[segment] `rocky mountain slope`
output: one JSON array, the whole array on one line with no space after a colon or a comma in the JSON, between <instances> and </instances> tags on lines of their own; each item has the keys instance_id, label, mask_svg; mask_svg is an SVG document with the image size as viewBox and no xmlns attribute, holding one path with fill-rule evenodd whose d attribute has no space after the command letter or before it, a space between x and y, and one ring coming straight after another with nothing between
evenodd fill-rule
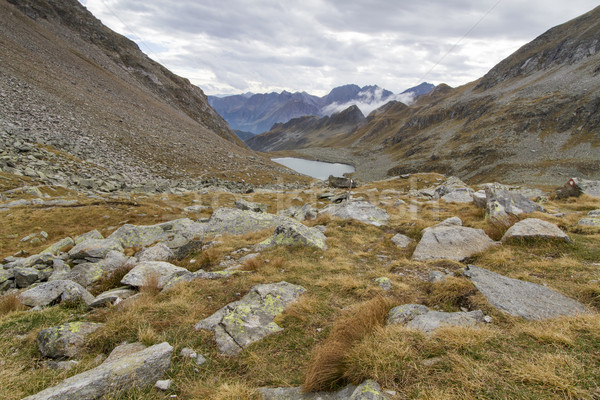
<instances>
[{"instance_id":1,"label":"rocky mountain slope","mask_svg":"<svg viewBox=\"0 0 600 400\"><path fill-rule=\"evenodd\" d=\"M500 63L479 80L455 89L442 84L410 106L399 103L390 104L374 112L362 123L346 135L336 137L336 143L315 142L301 150L308 156L339 162L341 157L357 166L357 176L379 177L417 171L436 171L457 175L464 179L481 182L493 179L503 179L510 182L550 183L559 184L570 176L600 178L600 7L584 15L548 31Z\"/></svg>"},{"instance_id":2,"label":"rocky mountain slope","mask_svg":"<svg viewBox=\"0 0 600 400\"><path fill-rule=\"evenodd\" d=\"M335 142L335 137L340 134L344 134L354 129L356 125L362 122L365 118L359 108L354 105L341 112L320 118L316 116L305 116L293 119L285 123L278 123L274 125L271 130L262 134L250 138L245 141L248 146L255 150L264 152L273 151L298 149L307 147L316 142Z\"/></svg>"},{"instance_id":3,"label":"rocky mountain slope","mask_svg":"<svg viewBox=\"0 0 600 400\"><path fill-rule=\"evenodd\" d=\"M159 182L175 187L185 180L191 186L210 178L222 178L260 182L275 181L279 178L297 180L286 170L248 150L229 128L226 123L210 106L203 92L185 79L175 75L143 54L133 42L105 27L76 0L47 1L43 0L8 1L2 0L0 4L0 96L3 105L0 111L0 129L4 146L2 150L3 164L22 172L30 165L36 175L61 179L61 174L45 165L25 164L33 161L14 147L22 144L36 148L45 147L56 156L74 164L67 176L77 176L79 163L87 162L102 173L90 174L80 170L82 179L108 180L129 185L153 186Z\"/></svg>"},{"instance_id":4,"label":"rocky mountain slope","mask_svg":"<svg viewBox=\"0 0 600 400\"><path fill-rule=\"evenodd\" d=\"M299 93L291 93L284 90L281 94L276 93L247 95L238 95L222 97L208 96L209 102L215 109L229 124L234 129L252 132L257 134L268 131L277 123L285 123L294 118L311 115L322 117L341 111L353 104L378 104L394 97L394 93L376 86L369 86L345 85L332 89L330 93L322 97L314 96L305 92ZM417 95L425 93L434 86L425 82L414 88L407 89L403 94L413 92Z\"/></svg>"}]
</instances>

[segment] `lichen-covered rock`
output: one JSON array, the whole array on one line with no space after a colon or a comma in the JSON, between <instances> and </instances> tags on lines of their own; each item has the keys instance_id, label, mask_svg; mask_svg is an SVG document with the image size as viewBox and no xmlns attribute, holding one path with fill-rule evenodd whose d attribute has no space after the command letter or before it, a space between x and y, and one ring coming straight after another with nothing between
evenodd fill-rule
<instances>
[{"instance_id":1,"label":"lichen-covered rock","mask_svg":"<svg viewBox=\"0 0 600 400\"><path fill-rule=\"evenodd\" d=\"M83 301L88 305L93 301L94 297L82 286L70 280L58 280L50 282L46 282L25 291L18 296L22 304L32 307L41 306L46 306L66 301Z\"/></svg>"},{"instance_id":2,"label":"lichen-covered rock","mask_svg":"<svg viewBox=\"0 0 600 400\"><path fill-rule=\"evenodd\" d=\"M302 287L285 282L280 282L273 284L264 284L253 287L249 293L240 300L227 305L209 317L197 323L195 329L204 329L213 331L220 352L227 355L237 355L245 347L269 335L283 330L274 321L275 317L283 312L286 307L293 302L306 290Z\"/></svg>"},{"instance_id":3,"label":"lichen-covered rock","mask_svg":"<svg viewBox=\"0 0 600 400\"><path fill-rule=\"evenodd\" d=\"M270 228L274 228L287 221L293 221L291 218L267 213L258 213L246 210L239 210L234 208L224 207L216 210L204 227L205 234L226 234L239 235Z\"/></svg>"},{"instance_id":4,"label":"lichen-covered rock","mask_svg":"<svg viewBox=\"0 0 600 400\"><path fill-rule=\"evenodd\" d=\"M48 281L63 280L68 279L67 277L71 269L68 264L61 259L57 258L53 260L52 273L48 279Z\"/></svg>"},{"instance_id":5,"label":"lichen-covered rock","mask_svg":"<svg viewBox=\"0 0 600 400\"><path fill-rule=\"evenodd\" d=\"M582 219L578 221L578 225L583 226L595 226L600 227L600 210L593 210L588 213L587 217L583 218Z\"/></svg>"},{"instance_id":6,"label":"lichen-covered rock","mask_svg":"<svg viewBox=\"0 0 600 400\"><path fill-rule=\"evenodd\" d=\"M83 348L86 337L102 326L102 324L87 322L71 322L59 326L44 329L37 334L37 343L41 354L45 357L59 359L73 358L79 356Z\"/></svg>"},{"instance_id":7,"label":"lichen-covered rock","mask_svg":"<svg viewBox=\"0 0 600 400\"><path fill-rule=\"evenodd\" d=\"M277 227L272 237L269 238L257 245L257 250L261 250L278 245L296 245L316 247L323 250L327 250L326 239L324 234L318 229L308 227L298 222L292 222L288 221Z\"/></svg>"},{"instance_id":8,"label":"lichen-covered rock","mask_svg":"<svg viewBox=\"0 0 600 400\"><path fill-rule=\"evenodd\" d=\"M119 358L108 359L96 368L68 378L56 386L44 390L32 396L25 398L27 400L69 400L73 399L86 400L97 399L116 396L121 393L134 387L142 388L153 385L160 379L169 367L173 348L167 342L159 344Z\"/></svg>"},{"instance_id":9,"label":"lichen-covered rock","mask_svg":"<svg viewBox=\"0 0 600 400\"><path fill-rule=\"evenodd\" d=\"M144 249L137 253L135 256L140 262L145 261L169 261L173 260L175 256L172 250L167 246L163 243L158 243L150 247Z\"/></svg>"},{"instance_id":10,"label":"lichen-covered rock","mask_svg":"<svg viewBox=\"0 0 600 400\"><path fill-rule=\"evenodd\" d=\"M160 290L169 284L169 283L176 278L193 274L185 268L178 267L169 263L160 261L149 261L139 263L123 277L120 284L136 287L142 287L148 285L153 279L157 279L157 286Z\"/></svg>"},{"instance_id":11,"label":"lichen-covered rock","mask_svg":"<svg viewBox=\"0 0 600 400\"><path fill-rule=\"evenodd\" d=\"M14 271L14 275L15 283L17 288L24 288L28 287L34 283L41 279L41 271L35 268L14 268L13 273Z\"/></svg>"},{"instance_id":12,"label":"lichen-covered rock","mask_svg":"<svg viewBox=\"0 0 600 400\"><path fill-rule=\"evenodd\" d=\"M380 288L386 291L387 291L391 290L393 285L391 280L389 278L385 277L379 277L374 279L374 282L377 283Z\"/></svg>"},{"instance_id":13,"label":"lichen-covered rock","mask_svg":"<svg viewBox=\"0 0 600 400\"><path fill-rule=\"evenodd\" d=\"M331 204L319 211L319 214L326 214L345 219L353 219L370 225L379 226L386 225L389 218L388 213L384 210L373 205L366 201L346 201L339 204Z\"/></svg>"},{"instance_id":14,"label":"lichen-covered rock","mask_svg":"<svg viewBox=\"0 0 600 400\"><path fill-rule=\"evenodd\" d=\"M97 240L104 239L103 235L97 230L92 230L76 237L73 239L75 244L76 245L86 240L91 239L95 239Z\"/></svg>"},{"instance_id":15,"label":"lichen-covered rock","mask_svg":"<svg viewBox=\"0 0 600 400\"><path fill-rule=\"evenodd\" d=\"M380 385L376 381L368 380L357 386L353 385L349 385L335 392L322 392L306 393L299 387L275 388L260 388L259 392L264 400L385 400L389 398L381 389Z\"/></svg>"},{"instance_id":16,"label":"lichen-covered rock","mask_svg":"<svg viewBox=\"0 0 600 400\"><path fill-rule=\"evenodd\" d=\"M267 212L267 205L259 203L252 202L242 199L238 199L234 201L234 203L235 207L240 210L246 210L254 212Z\"/></svg>"},{"instance_id":17,"label":"lichen-covered rock","mask_svg":"<svg viewBox=\"0 0 600 400\"><path fill-rule=\"evenodd\" d=\"M108 239L87 239L73 247L68 254L71 259L86 259L97 260L105 258L110 251L123 252L123 247L117 241Z\"/></svg>"},{"instance_id":18,"label":"lichen-covered rock","mask_svg":"<svg viewBox=\"0 0 600 400\"><path fill-rule=\"evenodd\" d=\"M109 275L114 271L124 265L128 259L124 254L118 251L109 251L104 259L94 263L84 263L74 266L69 272L66 278L78 283L84 287L88 287Z\"/></svg>"},{"instance_id":19,"label":"lichen-covered rock","mask_svg":"<svg viewBox=\"0 0 600 400\"><path fill-rule=\"evenodd\" d=\"M531 320L538 320L563 316L571 316L589 312L584 305L549 288L535 283L513 279L470 264L464 272L465 276L469 277L475 286L487 299L492 305L509 314Z\"/></svg>"},{"instance_id":20,"label":"lichen-covered rock","mask_svg":"<svg viewBox=\"0 0 600 400\"><path fill-rule=\"evenodd\" d=\"M397 247L402 248L407 248L414 240L411 238L405 235L398 233L391 238L392 241Z\"/></svg>"},{"instance_id":21,"label":"lichen-covered rock","mask_svg":"<svg viewBox=\"0 0 600 400\"><path fill-rule=\"evenodd\" d=\"M487 236L483 230L466 227L462 227L462 222L458 217L453 217L433 226L423 230L422 237L413 254L412 259L422 261L427 260L446 259L460 261L471 256L476 253L484 251L496 243Z\"/></svg>"},{"instance_id":22,"label":"lichen-covered rock","mask_svg":"<svg viewBox=\"0 0 600 400\"><path fill-rule=\"evenodd\" d=\"M544 211L544 208L518 192L509 191L507 187L498 183L490 184L485 187L486 197L486 217L495 222L506 226L510 225L512 217L524 213L529 213L537 211Z\"/></svg>"},{"instance_id":23,"label":"lichen-covered rock","mask_svg":"<svg viewBox=\"0 0 600 400\"><path fill-rule=\"evenodd\" d=\"M511 239L555 239L569 242L571 241L567 234L562 231L559 227L549 222L534 218L529 218L518 222L508 229L502 238L503 243L504 242Z\"/></svg>"},{"instance_id":24,"label":"lichen-covered rock","mask_svg":"<svg viewBox=\"0 0 600 400\"><path fill-rule=\"evenodd\" d=\"M136 294L136 291L128 287L124 287L120 288L114 289L101 293L88 305L93 308L96 308L111 304L117 304L123 300L128 298Z\"/></svg>"},{"instance_id":25,"label":"lichen-covered rock","mask_svg":"<svg viewBox=\"0 0 600 400\"><path fill-rule=\"evenodd\" d=\"M42 253L46 253L54 255L56 255L61 252L65 251L76 244L74 240L72 238L68 237L67 237L53 244L44 250L43 249Z\"/></svg>"},{"instance_id":26,"label":"lichen-covered rock","mask_svg":"<svg viewBox=\"0 0 600 400\"><path fill-rule=\"evenodd\" d=\"M146 226L138 226L127 224L122 226L110 235L107 239L113 240L119 243L123 248L134 247L147 247L158 242L162 242L171 249L175 249L185 245L199 236L202 231L203 225L195 222L187 218L183 218L159 224Z\"/></svg>"},{"instance_id":27,"label":"lichen-covered rock","mask_svg":"<svg viewBox=\"0 0 600 400\"><path fill-rule=\"evenodd\" d=\"M414 329L420 330L424 332L431 332L440 327L447 326L461 326L472 327L484 320L484 313L480 310L468 312L446 312L432 311L423 305L413 304L406 304L394 308L388 313L387 324L401 324Z\"/></svg>"}]
</instances>

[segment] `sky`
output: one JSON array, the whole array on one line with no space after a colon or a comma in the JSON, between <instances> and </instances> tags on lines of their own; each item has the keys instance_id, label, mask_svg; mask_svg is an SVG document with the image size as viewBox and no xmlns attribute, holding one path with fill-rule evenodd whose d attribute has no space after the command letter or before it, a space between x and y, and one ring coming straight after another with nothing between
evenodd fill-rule
<instances>
[{"instance_id":1,"label":"sky","mask_svg":"<svg viewBox=\"0 0 600 400\"><path fill-rule=\"evenodd\" d=\"M377 85L397 94L424 81L436 84L442 83L458 86L479 78L500 61L547 30L591 10L598 5L597 0L304 0L178 0L166 2L162 0L80 0L82 4L107 26L135 41L147 55L203 89L206 94L225 94L305 91L321 97L335 87L346 84Z\"/></svg>"}]
</instances>

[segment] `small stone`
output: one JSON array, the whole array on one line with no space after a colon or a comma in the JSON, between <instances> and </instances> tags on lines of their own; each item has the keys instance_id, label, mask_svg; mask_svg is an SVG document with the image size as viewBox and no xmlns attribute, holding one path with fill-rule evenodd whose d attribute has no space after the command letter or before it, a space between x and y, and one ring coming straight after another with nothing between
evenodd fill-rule
<instances>
[{"instance_id":1,"label":"small stone","mask_svg":"<svg viewBox=\"0 0 600 400\"><path fill-rule=\"evenodd\" d=\"M160 380L156 382L155 386L158 390L165 391L169 390L171 387L171 380L169 379L167 380Z\"/></svg>"}]
</instances>

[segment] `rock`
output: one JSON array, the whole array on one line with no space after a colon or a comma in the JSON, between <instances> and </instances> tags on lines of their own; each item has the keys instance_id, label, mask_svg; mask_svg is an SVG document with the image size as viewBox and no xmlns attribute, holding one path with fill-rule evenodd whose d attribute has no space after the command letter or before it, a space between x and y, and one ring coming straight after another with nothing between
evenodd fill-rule
<instances>
[{"instance_id":1,"label":"rock","mask_svg":"<svg viewBox=\"0 0 600 400\"><path fill-rule=\"evenodd\" d=\"M391 290L393 285L390 279L386 277L379 277L374 279L374 282L376 282L380 288L386 291L387 291Z\"/></svg>"},{"instance_id":2,"label":"rock","mask_svg":"<svg viewBox=\"0 0 600 400\"><path fill-rule=\"evenodd\" d=\"M160 380L155 383L155 388L159 389L157 390L165 391L169 390L171 387L171 380L169 379L167 380Z\"/></svg>"},{"instance_id":3,"label":"rock","mask_svg":"<svg viewBox=\"0 0 600 400\"><path fill-rule=\"evenodd\" d=\"M412 259L420 261L442 259L461 261L475 254L484 251L496 243L487 236L483 230L470 228L461 226L462 222L459 218L453 217L433 226L423 230L422 239L418 244L413 254Z\"/></svg>"},{"instance_id":4,"label":"rock","mask_svg":"<svg viewBox=\"0 0 600 400\"><path fill-rule=\"evenodd\" d=\"M41 306L46 306L66 301L77 301L82 300L88 305L93 301L94 297L82 286L72 281L66 280L58 280L50 282L44 283L23 292L18 296L22 304L32 307Z\"/></svg>"},{"instance_id":5,"label":"rock","mask_svg":"<svg viewBox=\"0 0 600 400\"><path fill-rule=\"evenodd\" d=\"M344 219L353 219L368 224L379 226L386 225L389 218L388 213L384 210L377 207L365 201L347 201L339 204L331 204L319 211L319 214L327 214Z\"/></svg>"},{"instance_id":6,"label":"rock","mask_svg":"<svg viewBox=\"0 0 600 400\"><path fill-rule=\"evenodd\" d=\"M34 283L41 279L40 271L34 268L14 268L14 275L15 283L17 288L24 288L28 287Z\"/></svg>"},{"instance_id":7,"label":"rock","mask_svg":"<svg viewBox=\"0 0 600 400\"><path fill-rule=\"evenodd\" d=\"M70 272L71 268L63 260L59 258L55 258L53 261L53 271L48 280L49 281L63 280L68 279L67 277Z\"/></svg>"},{"instance_id":8,"label":"rock","mask_svg":"<svg viewBox=\"0 0 600 400\"><path fill-rule=\"evenodd\" d=\"M124 342L113 349L109 355L104 362L106 363L110 363L114 361L118 360L136 353L143 350L148 349L145 345L139 342L129 343Z\"/></svg>"},{"instance_id":9,"label":"rock","mask_svg":"<svg viewBox=\"0 0 600 400\"><path fill-rule=\"evenodd\" d=\"M487 299L492 305L509 314L531 320L538 320L563 316L571 316L588 312L584 305L542 285L510 278L470 264L463 274L470 278L476 287Z\"/></svg>"},{"instance_id":10,"label":"rock","mask_svg":"<svg viewBox=\"0 0 600 400\"><path fill-rule=\"evenodd\" d=\"M106 361L96 368L68 378L56 386L44 390L35 395L25 398L29 400L44 400L97 399L116 396L121 393L134 387L142 388L154 384L165 372L169 367L173 348L167 342L159 344L120 358Z\"/></svg>"},{"instance_id":11,"label":"rock","mask_svg":"<svg viewBox=\"0 0 600 400\"><path fill-rule=\"evenodd\" d=\"M448 276L453 276L453 274L446 274L439 271L431 271L428 276L428 282L433 283L442 282L446 280Z\"/></svg>"},{"instance_id":12,"label":"rock","mask_svg":"<svg viewBox=\"0 0 600 400\"><path fill-rule=\"evenodd\" d=\"M562 188L557 191L557 198L578 197L583 194L593 197L600 197L600 181L588 180L577 178L571 178Z\"/></svg>"},{"instance_id":13,"label":"rock","mask_svg":"<svg viewBox=\"0 0 600 400\"><path fill-rule=\"evenodd\" d=\"M79 356L84 347L84 343L87 336L95 331L102 326L102 324L86 322L71 322L59 326L44 329L37 334L37 343L41 354L45 357L57 359L74 358Z\"/></svg>"},{"instance_id":14,"label":"rock","mask_svg":"<svg viewBox=\"0 0 600 400\"><path fill-rule=\"evenodd\" d=\"M185 212L194 213L200 213L201 211L210 209L210 207L202 205L194 205L186 207L184 209Z\"/></svg>"},{"instance_id":15,"label":"rock","mask_svg":"<svg viewBox=\"0 0 600 400\"><path fill-rule=\"evenodd\" d=\"M110 235L107 239L117 241L123 248L134 247L148 247L158 242L162 242L168 247L172 249L180 248L198 237L202 233L203 225L186 218L154 225L144 226L138 226L127 224L122 226Z\"/></svg>"},{"instance_id":16,"label":"rock","mask_svg":"<svg viewBox=\"0 0 600 400\"><path fill-rule=\"evenodd\" d=\"M391 238L392 241L397 247L402 248L407 248L414 240L411 238L405 235L398 233Z\"/></svg>"},{"instance_id":17,"label":"rock","mask_svg":"<svg viewBox=\"0 0 600 400\"><path fill-rule=\"evenodd\" d=\"M89 259L96 260L105 258L110 251L123 252L123 247L117 241L108 239L87 239L78 244L69 251L69 257L73 259Z\"/></svg>"},{"instance_id":18,"label":"rock","mask_svg":"<svg viewBox=\"0 0 600 400\"><path fill-rule=\"evenodd\" d=\"M473 202L473 190L469 188L458 188L440 198L446 202L463 203L469 203Z\"/></svg>"},{"instance_id":19,"label":"rock","mask_svg":"<svg viewBox=\"0 0 600 400\"><path fill-rule=\"evenodd\" d=\"M323 250L327 250L326 239L324 234L317 229L308 227L298 222L290 222L288 221L277 227L274 232L273 236L258 244L256 248L261 251L267 248L279 245L297 245L315 247Z\"/></svg>"},{"instance_id":20,"label":"rock","mask_svg":"<svg viewBox=\"0 0 600 400\"><path fill-rule=\"evenodd\" d=\"M173 260L175 255L171 249L162 243L158 243L153 246L143 249L134 256L140 261L169 261Z\"/></svg>"},{"instance_id":21,"label":"rock","mask_svg":"<svg viewBox=\"0 0 600 400\"><path fill-rule=\"evenodd\" d=\"M479 190L479 191L472 193L472 198L473 202L477 207L482 208L486 208L487 200L487 196L485 192L485 190Z\"/></svg>"},{"instance_id":22,"label":"rock","mask_svg":"<svg viewBox=\"0 0 600 400\"><path fill-rule=\"evenodd\" d=\"M399 306L393 308L388 312L387 321L387 325L396 324L405 324L412 320L416 316L429 312L429 308L423 305L415 304L407 304Z\"/></svg>"},{"instance_id":23,"label":"rock","mask_svg":"<svg viewBox=\"0 0 600 400\"><path fill-rule=\"evenodd\" d=\"M106 255L106 257L98 262L92 263L85 263L79 264L73 267L68 274L66 279L76 282L85 287L88 287L104 278L108 276L117 269L123 266L127 262L128 258L122 252L110 250Z\"/></svg>"},{"instance_id":24,"label":"rock","mask_svg":"<svg viewBox=\"0 0 600 400\"><path fill-rule=\"evenodd\" d=\"M117 304L123 300L132 296L137 293L136 291L127 287L123 287L121 288L113 289L102 293L95 298L89 305L90 307L95 308L105 306L111 304Z\"/></svg>"},{"instance_id":25,"label":"rock","mask_svg":"<svg viewBox=\"0 0 600 400\"><path fill-rule=\"evenodd\" d=\"M529 213L537 211L544 211L544 208L517 192L510 192L506 186L495 183L487 185L485 189L486 195L486 216L493 221L508 226L511 224L511 215L514 216L524 213Z\"/></svg>"},{"instance_id":26,"label":"rock","mask_svg":"<svg viewBox=\"0 0 600 400\"><path fill-rule=\"evenodd\" d=\"M277 214L285 216L295 219L299 221L312 220L317 217L317 211L308 203L301 207L293 206L286 210L283 210Z\"/></svg>"},{"instance_id":27,"label":"rock","mask_svg":"<svg viewBox=\"0 0 600 400\"><path fill-rule=\"evenodd\" d=\"M356 181L352 179L341 177L336 177L332 175L330 175L328 179L328 181L329 187L338 188L348 189L357 187L358 185Z\"/></svg>"},{"instance_id":28,"label":"rock","mask_svg":"<svg viewBox=\"0 0 600 400\"><path fill-rule=\"evenodd\" d=\"M277 388L259 388L258 390L261 395L263 400L385 400L389 398L381 389L380 385L374 381L368 380L358 386L348 385L336 392L322 392L306 393L299 387Z\"/></svg>"},{"instance_id":29,"label":"rock","mask_svg":"<svg viewBox=\"0 0 600 400\"><path fill-rule=\"evenodd\" d=\"M393 308L388 314L387 321L387 325L396 324L401 324L414 329L420 330L424 332L431 332L440 327L447 326L464 326L471 327L484 320L483 312L479 310L470 312L457 312L449 313L429 310L426 306L415 304L407 304Z\"/></svg>"},{"instance_id":30,"label":"rock","mask_svg":"<svg viewBox=\"0 0 600 400\"><path fill-rule=\"evenodd\" d=\"M157 278L157 288L162 289L177 277L193 274L185 268L178 267L169 263L160 261L149 261L147 262L140 262L129 272L125 275L121 281L121 284L137 287L142 287L146 285L155 277Z\"/></svg>"},{"instance_id":31,"label":"rock","mask_svg":"<svg viewBox=\"0 0 600 400\"><path fill-rule=\"evenodd\" d=\"M58 253L66 251L66 250L75 245L75 244L74 240L69 237L65 238L60 240L60 241L53 244L44 250L43 249L42 253L46 253L54 255L57 255Z\"/></svg>"},{"instance_id":32,"label":"rock","mask_svg":"<svg viewBox=\"0 0 600 400\"><path fill-rule=\"evenodd\" d=\"M244 210L240 210L233 208L224 207L216 210L203 228L204 234L228 234L237 235L244 234L269 228L274 228L287 221L295 221L290 218L282 216L265 213L260 213Z\"/></svg>"},{"instance_id":33,"label":"rock","mask_svg":"<svg viewBox=\"0 0 600 400\"><path fill-rule=\"evenodd\" d=\"M229 304L222 308L211 316L199 322L195 326L196 330L200 329L213 330L219 351L223 354L233 356L239 354L244 347L269 335L283 330L274 321L275 317L282 313L287 306L297 300L300 295L306 290L302 287L285 282L281 282L273 284L263 284L253 287L248 294L238 301Z\"/></svg>"},{"instance_id":34,"label":"rock","mask_svg":"<svg viewBox=\"0 0 600 400\"><path fill-rule=\"evenodd\" d=\"M434 190L433 198L440 198L447 202L469 203L473 201L472 195L474 191L458 178L451 176L442 184L436 187Z\"/></svg>"},{"instance_id":35,"label":"rock","mask_svg":"<svg viewBox=\"0 0 600 400\"><path fill-rule=\"evenodd\" d=\"M584 218L578 221L578 225L583 226L600 226L600 210L593 210L588 213L587 217Z\"/></svg>"},{"instance_id":36,"label":"rock","mask_svg":"<svg viewBox=\"0 0 600 400\"><path fill-rule=\"evenodd\" d=\"M571 241L567 234L562 231L559 227L549 222L534 218L528 218L517 223L508 229L502 238L502 242L513 239L555 239L569 242Z\"/></svg>"},{"instance_id":37,"label":"rock","mask_svg":"<svg viewBox=\"0 0 600 400\"><path fill-rule=\"evenodd\" d=\"M75 244L76 245L86 240L90 239L94 239L99 240L104 239L103 235L97 230L93 230L78 236L73 239Z\"/></svg>"},{"instance_id":38,"label":"rock","mask_svg":"<svg viewBox=\"0 0 600 400\"><path fill-rule=\"evenodd\" d=\"M250 202L243 199L239 199L234 201L234 204L237 209L242 210L246 210L254 212L267 212L267 205L253 202Z\"/></svg>"}]
</instances>

